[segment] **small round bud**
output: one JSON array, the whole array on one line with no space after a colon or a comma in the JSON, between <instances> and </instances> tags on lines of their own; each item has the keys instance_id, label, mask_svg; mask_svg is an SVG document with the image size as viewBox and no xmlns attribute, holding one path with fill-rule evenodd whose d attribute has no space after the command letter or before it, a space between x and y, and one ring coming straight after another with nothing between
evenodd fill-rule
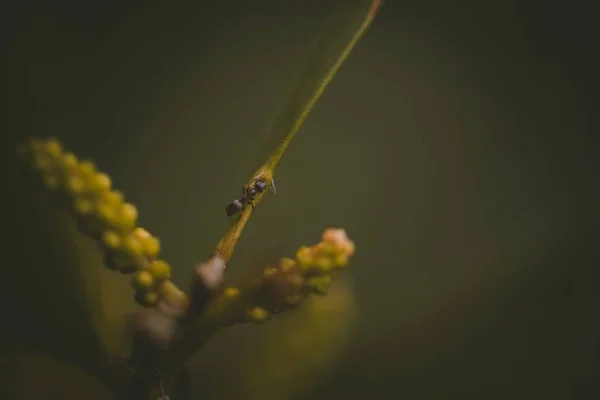
<instances>
[{"instance_id":1,"label":"small round bud","mask_svg":"<svg viewBox=\"0 0 600 400\"><path fill-rule=\"evenodd\" d=\"M314 252L318 254L323 256L327 256L332 254L334 253L336 248L336 244L335 243L325 242L321 242L314 246Z\"/></svg>"},{"instance_id":2,"label":"small round bud","mask_svg":"<svg viewBox=\"0 0 600 400\"><path fill-rule=\"evenodd\" d=\"M151 236L151 234L145 229L141 227L137 227L133 230L133 234L140 239L144 239Z\"/></svg>"},{"instance_id":3,"label":"small round bud","mask_svg":"<svg viewBox=\"0 0 600 400\"><path fill-rule=\"evenodd\" d=\"M159 299L158 293L151 291L150 292L138 291L135 295L135 301L139 304L144 307L150 307L156 305Z\"/></svg>"},{"instance_id":4,"label":"small round bud","mask_svg":"<svg viewBox=\"0 0 600 400\"><path fill-rule=\"evenodd\" d=\"M298 251L296 255L296 258L298 262L304 266L305 266L309 265L312 261L312 254L311 249L305 246L302 246Z\"/></svg>"},{"instance_id":5,"label":"small round bud","mask_svg":"<svg viewBox=\"0 0 600 400\"><path fill-rule=\"evenodd\" d=\"M101 197L102 202L112 206L116 206L122 204L124 198L121 192L117 191L110 191L103 193Z\"/></svg>"},{"instance_id":6,"label":"small round bud","mask_svg":"<svg viewBox=\"0 0 600 400\"><path fill-rule=\"evenodd\" d=\"M57 158L61 155L63 148L61 143L55 138L51 138L47 140L42 145L43 151L49 156L53 158Z\"/></svg>"},{"instance_id":7,"label":"small round bud","mask_svg":"<svg viewBox=\"0 0 600 400\"><path fill-rule=\"evenodd\" d=\"M332 228L328 228L323 232L322 239L324 242L328 242L337 243L344 242L349 239L348 238L346 233L344 229Z\"/></svg>"},{"instance_id":8,"label":"small round bud","mask_svg":"<svg viewBox=\"0 0 600 400\"><path fill-rule=\"evenodd\" d=\"M307 286L312 289L315 293L320 294L325 294L328 292L331 282L331 278L327 276L319 276L310 278L307 282Z\"/></svg>"},{"instance_id":9,"label":"small round bud","mask_svg":"<svg viewBox=\"0 0 600 400\"><path fill-rule=\"evenodd\" d=\"M329 256L325 255L326 256L321 256L313 260L313 266L322 271L326 271L332 268L333 266L333 262L331 258Z\"/></svg>"},{"instance_id":10,"label":"small round bud","mask_svg":"<svg viewBox=\"0 0 600 400\"><path fill-rule=\"evenodd\" d=\"M134 205L129 203L121 204L118 214L118 223L122 230L130 230L134 228L136 224L137 220L138 213L137 209Z\"/></svg>"},{"instance_id":11,"label":"small round bud","mask_svg":"<svg viewBox=\"0 0 600 400\"><path fill-rule=\"evenodd\" d=\"M120 245L121 243L121 239L119 235L115 232L110 230L106 231L102 234L102 243L108 248L112 250L116 250Z\"/></svg>"},{"instance_id":12,"label":"small round bud","mask_svg":"<svg viewBox=\"0 0 600 400\"><path fill-rule=\"evenodd\" d=\"M80 194L84 192L85 188L85 183L80 177L76 175L72 175L67 178L66 187L68 191L71 196L75 196Z\"/></svg>"},{"instance_id":13,"label":"small round bud","mask_svg":"<svg viewBox=\"0 0 600 400\"><path fill-rule=\"evenodd\" d=\"M117 224L117 220L115 207L102 201L97 204L96 209L96 213L100 222L109 227L113 227Z\"/></svg>"},{"instance_id":14,"label":"small round bud","mask_svg":"<svg viewBox=\"0 0 600 400\"><path fill-rule=\"evenodd\" d=\"M348 256L352 256L354 253L354 243L349 239L345 230L343 229L330 228L325 230L322 237L324 242L333 244L337 248L342 249Z\"/></svg>"},{"instance_id":15,"label":"small round bud","mask_svg":"<svg viewBox=\"0 0 600 400\"><path fill-rule=\"evenodd\" d=\"M155 258L158 254L160 251L160 240L155 237L151 236L141 241L142 242L143 250L146 255L150 258Z\"/></svg>"},{"instance_id":16,"label":"small round bud","mask_svg":"<svg viewBox=\"0 0 600 400\"><path fill-rule=\"evenodd\" d=\"M133 287L139 290L147 290L151 288L155 285L155 280L153 276L148 270L142 270L137 272L134 276L132 281Z\"/></svg>"},{"instance_id":17,"label":"small round bud","mask_svg":"<svg viewBox=\"0 0 600 400\"><path fill-rule=\"evenodd\" d=\"M335 255L333 259L333 266L336 267L342 267L348 264L349 256L347 253L343 252Z\"/></svg>"},{"instance_id":18,"label":"small round bud","mask_svg":"<svg viewBox=\"0 0 600 400\"><path fill-rule=\"evenodd\" d=\"M264 322L267 318L269 315L268 311L260 307L256 307L249 311L249 316L253 322Z\"/></svg>"},{"instance_id":19,"label":"small round bud","mask_svg":"<svg viewBox=\"0 0 600 400\"><path fill-rule=\"evenodd\" d=\"M93 208L93 203L87 199L83 198L76 198L73 205L75 212L80 215L88 215L92 212Z\"/></svg>"},{"instance_id":20,"label":"small round bud","mask_svg":"<svg viewBox=\"0 0 600 400\"><path fill-rule=\"evenodd\" d=\"M287 272L293 269L296 265L296 261L289 258L282 258L280 262L280 268L282 272Z\"/></svg>"},{"instance_id":21,"label":"small round bud","mask_svg":"<svg viewBox=\"0 0 600 400\"><path fill-rule=\"evenodd\" d=\"M111 186L111 178L107 174L103 173L97 173L89 179L89 183L88 183L90 190L96 193L106 192L110 190Z\"/></svg>"},{"instance_id":22,"label":"small round bud","mask_svg":"<svg viewBox=\"0 0 600 400\"><path fill-rule=\"evenodd\" d=\"M240 292L240 291L238 288L234 287L227 287L224 291L223 293L225 297L230 298L234 298L239 296Z\"/></svg>"},{"instance_id":23,"label":"small round bud","mask_svg":"<svg viewBox=\"0 0 600 400\"><path fill-rule=\"evenodd\" d=\"M96 167L94 163L90 161L82 161L79 165L79 172L84 176L87 178L91 178L96 172Z\"/></svg>"},{"instance_id":24,"label":"small round bud","mask_svg":"<svg viewBox=\"0 0 600 400\"><path fill-rule=\"evenodd\" d=\"M348 241L344 244L343 248L345 252L348 256L353 256L355 252L355 246L353 241Z\"/></svg>"},{"instance_id":25,"label":"small round bud","mask_svg":"<svg viewBox=\"0 0 600 400\"><path fill-rule=\"evenodd\" d=\"M142 246L138 239L131 234L123 238L122 243L122 250L128 254L134 257L138 257L142 255Z\"/></svg>"},{"instance_id":26,"label":"small round bud","mask_svg":"<svg viewBox=\"0 0 600 400\"><path fill-rule=\"evenodd\" d=\"M73 154L71 153L67 153L63 155L63 156L60 163L62 167L66 169L71 170L75 169L77 167L78 163L77 157Z\"/></svg>"},{"instance_id":27,"label":"small round bud","mask_svg":"<svg viewBox=\"0 0 600 400\"><path fill-rule=\"evenodd\" d=\"M139 227L134 229L133 233L138 239L142 245L143 249L143 253L150 258L155 258L158 254L160 250L160 240L157 238L152 236L146 229Z\"/></svg>"},{"instance_id":28,"label":"small round bud","mask_svg":"<svg viewBox=\"0 0 600 400\"><path fill-rule=\"evenodd\" d=\"M170 267L168 263L162 260L154 260L150 266L150 272L157 281L163 281L171 276L171 271Z\"/></svg>"}]
</instances>

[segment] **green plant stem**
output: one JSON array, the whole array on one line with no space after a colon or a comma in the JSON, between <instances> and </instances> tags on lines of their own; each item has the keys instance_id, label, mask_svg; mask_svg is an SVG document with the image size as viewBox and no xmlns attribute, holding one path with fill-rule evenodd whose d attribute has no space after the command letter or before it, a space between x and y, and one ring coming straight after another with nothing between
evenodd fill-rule
<instances>
[{"instance_id":1,"label":"green plant stem","mask_svg":"<svg viewBox=\"0 0 600 400\"><path fill-rule=\"evenodd\" d=\"M333 18L332 22L327 32L319 42L301 78L297 83L289 101L283 109L271 130L265 145L268 155L265 161L252 175L248 182L248 186L260 176L269 182L273 179L276 168L281 158L331 81L371 23L381 5L381 0L361 0L354 2ZM241 235L251 215L266 194L264 192L255 199L254 207L246 207L241 214L240 218L232 225L218 243L214 252L228 262Z\"/></svg>"}]
</instances>

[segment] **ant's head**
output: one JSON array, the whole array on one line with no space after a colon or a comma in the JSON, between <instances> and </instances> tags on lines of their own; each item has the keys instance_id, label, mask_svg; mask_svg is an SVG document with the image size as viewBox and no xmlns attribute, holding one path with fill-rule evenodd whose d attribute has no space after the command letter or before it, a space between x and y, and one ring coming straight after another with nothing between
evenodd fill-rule
<instances>
[{"instance_id":1,"label":"ant's head","mask_svg":"<svg viewBox=\"0 0 600 400\"><path fill-rule=\"evenodd\" d=\"M265 180L263 179L258 179L254 184L255 189L259 192L263 192L267 186L267 184Z\"/></svg>"}]
</instances>

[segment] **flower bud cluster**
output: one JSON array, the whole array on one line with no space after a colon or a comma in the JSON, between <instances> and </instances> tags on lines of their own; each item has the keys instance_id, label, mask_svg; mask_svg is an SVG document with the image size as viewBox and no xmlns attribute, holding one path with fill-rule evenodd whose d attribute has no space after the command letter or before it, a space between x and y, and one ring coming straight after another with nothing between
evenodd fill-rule
<instances>
[{"instance_id":1,"label":"flower bud cluster","mask_svg":"<svg viewBox=\"0 0 600 400\"><path fill-rule=\"evenodd\" d=\"M120 192L112 189L111 178L106 174L97 170L96 166L90 161L80 161L74 154L64 151L61 143L56 138L48 139L33 139L20 149L33 168L41 177L45 187L54 192L64 201L77 222L79 230L97 241L105 257L105 263L110 268L127 274L134 273L133 285L136 290L135 298L138 303L145 306L154 305L159 300L161 284L171 276L170 266L164 261L159 259L160 241L143 228L137 226L138 211L134 204L126 202Z\"/></svg>"},{"instance_id":2,"label":"flower bud cluster","mask_svg":"<svg viewBox=\"0 0 600 400\"><path fill-rule=\"evenodd\" d=\"M256 293L254 305L247 313L247 320L258 322L263 322L272 314L297 305L309 294L326 294L332 282L348 264L349 259L354 253L354 244L343 229L329 228L323 233L321 242L311 247L304 246L299 249L295 259L283 258L277 267L267 267L264 271L261 280L261 287Z\"/></svg>"}]
</instances>

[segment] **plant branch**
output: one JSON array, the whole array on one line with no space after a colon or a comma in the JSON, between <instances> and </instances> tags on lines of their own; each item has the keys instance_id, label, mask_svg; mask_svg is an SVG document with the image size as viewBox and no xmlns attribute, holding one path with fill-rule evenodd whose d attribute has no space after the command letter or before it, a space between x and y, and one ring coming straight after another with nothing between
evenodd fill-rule
<instances>
[{"instance_id":1,"label":"plant branch","mask_svg":"<svg viewBox=\"0 0 600 400\"><path fill-rule=\"evenodd\" d=\"M248 186L260 176L270 183L273 178L276 168L281 158L331 81L371 23L381 5L381 0L362 0L335 15L325 35L319 42L302 76L296 85L290 100L283 109L271 130L265 145L268 155L265 161L252 175L248 182ZM239 218L229 229L221 239L217 245L214 253L228 262L232 255L238 240L241 235L253 212L253 207L246 207ZM260 202L266 193L261 193L254 202L254 209Z\"/></svg>"},{"instance_id":2,"label":"plant branch","mask_svg":"<svg viewBox=\"0 0 600 400\"><path fill-rule=\"evenodd\" d=\"M28 148L19 150L31 156L29 161L40 174L46 187L65 199L82 232L94 238L107 258L107 266L126 274L136 272L133 282L137 290L136 301L148 308L138 314L137 327L149 332L170 345L168 351L144 340L135 340L136 348L129 366L140 367L131 378L145 390L149 384L147 380L156 368L165 367L163 372L171 375L235 314L247 305L242 299L237 303L222 290L222 274L234 251L236 245L255 208L260 204L266 192L256 195L253 207L246 207L217 244L212 258L196 268L196 289L204 285L207 290L192 290L189 299L170 279L170 269L167 263L157 258L160 248L160 242L143 228L137 226L137 209L132 204L124 203L122 194L111 189L111 179L105 174L98 172L93 164L87 161L80 162L73 154L63 152L60 144L57 140L33 141ZM248 186L260 178L271 184L280 159L331 81L373 19L381 4L381 0L355 0L353 4L346 4L339 19L329 25L331 31L321 39L304 73L298 82L291 97L269 133L266 145L268 153L264 162L249 179ZM260 307L256 319L262 319L268 312L275 313L278 308L267 310ZM261 288L251 286L243 298L253 299L252 294ZM324 282L311 282L317 292ZM291 270L282 268L283 277L287 278ZM111 386L111 377L100 376ZM178 324L181 329L172 343ZM219 295L214 303L215 294Z\"/></svg>"}]
</instances>

